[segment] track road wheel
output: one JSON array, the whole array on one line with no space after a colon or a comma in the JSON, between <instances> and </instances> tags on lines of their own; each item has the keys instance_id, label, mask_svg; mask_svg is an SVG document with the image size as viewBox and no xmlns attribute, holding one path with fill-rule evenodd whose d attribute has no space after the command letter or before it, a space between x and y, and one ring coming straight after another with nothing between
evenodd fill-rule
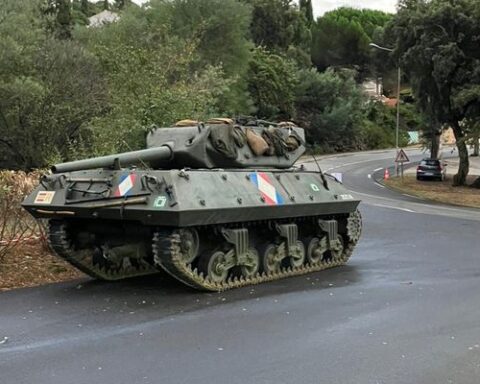
<instances>
[{"instance_id":1,"label":"track road wheel","mask_svg":"<svg viewBox=\"0 0 480 384\"><path fill-rule=\"evenodd\" d=\"M294 247L293 251L293 253L291 249L291 254L289 258L287 259L288 261L288 265L293 268L298 268L302 266L304 264L305 260L306 253L305 251L305 247L302 241L298 240L297 241Z\"/></svg>"},{"instance_id":2,"label":"track road wheel","mask_svg":"<svg viewBox=\"0 0 480 384\"><path fill-rule=\"evenodd\" d=\"M219 283L226 281L228 274L229 270L226 265L226 257L224 252L216 251L212 254L204 254L200 257L199 264L199 270L204 273L206 278L211 280L212 282Z\"/></svg>"},{"instance_id":3,"label":"track road wheel","mask_svg":"<svg viewBox=\"0 0 480 384\"><path fill-rule=\"evenodd\" d=\"M255 248L250 248L246 257L246 262L242 265L240 267L241 275L244 277L249 278L254 276L258 273L260 266L260 258L258 253Z\"/></svg>"},{"instance_id":4,"label":"track road wheel","mask_svg":"<svg viewBox=\"0 0 480 384\"><path fill-rule=\"evenodd\" d=\"M335 260L341 259L344 251L344 243L343 238L339 233L337 236L337 241L332 244L331 253L332 259Z\"/></svg>"},{"instance_id":5,"label":"track road wheel","mask_svg":"<svg viewBox=\"0 0 480 384\"><path fill-rule=\"evenodd\" d=\"M188 229L183 229L179 230L180 242L180 247L182 255L182 260L187 264L191 264L198 255L199 245L199 239L198 232L194 229L186 228Z\"/></svg>"},{"instance_id":6,"label":"track road wheel","mask_svg":"<svg viewBox=\"0 0 480 384\"><path fill-rule=\"evenodd\" d=\"M263 246L260 253L262 271L268 274L278 272L280 272L282 264L282 260L278 254L278 246L274 244L270 243Z\"/></svg>"},{"instance_id":7,"label":"track road wheel","mask_svg":"<svg viewBox=\"0 0 480 384\"><path fill-rule=\"evenodd\" d=\"M328 249L327 238L326 236L322 236L321 238L317 237L313 237L309 242L307 248L307 260L311 265L315 265L319 263L324 260L325 253Z\"/></svg>"}]
</instances>

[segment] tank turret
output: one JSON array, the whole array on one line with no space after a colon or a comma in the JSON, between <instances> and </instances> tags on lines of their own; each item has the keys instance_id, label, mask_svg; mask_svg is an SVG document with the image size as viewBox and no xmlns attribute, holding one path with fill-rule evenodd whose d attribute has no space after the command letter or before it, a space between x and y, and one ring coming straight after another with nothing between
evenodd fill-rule
<instances>
[{"instance_id":1,"label":"tank turret","mask_svg":"<svg viewBox=\"0 0 480 384\"><path fill-rule=\"evenodd\" d=\"M189 125L184 126L181 122L176 127L160 128L153 128L147 136L147 149L76 161L54 165L51 169L53 173L61 173L99 168L114 168L118 169L134 165L143 166L147 165L152 169L169 168L246 168L250 167L287 168L291 167L305 151L304 140L304 130L289 123L278 124L265 122L256 125L244 126L235 123L228 119L218 119L192 125L192 121L187 121Z\"/></svg>"}]
</instances>

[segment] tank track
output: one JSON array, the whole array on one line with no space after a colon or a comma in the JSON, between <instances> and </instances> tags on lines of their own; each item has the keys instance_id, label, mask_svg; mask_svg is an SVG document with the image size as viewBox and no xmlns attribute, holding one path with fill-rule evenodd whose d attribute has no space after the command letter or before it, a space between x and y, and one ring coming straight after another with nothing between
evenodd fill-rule
<instances>
[{"instance_id":1,"label":"tank track","mask_svg":"<svg viewBox=\"0 0 480 384\"><path fill-rule=\"evenodd\" d=\"M253 276L248 278L243 276L229 278L225 281L221 282L217 282L213 281L197 268L193 267L184 261L184 256L181 249L181 238L179 233L175 229L171 230L159 230L154 233L152 246L155 264L160 267L172 276L187 285L196 289L208 291L222 291L276 280L291 277L307 274L343 265L347 262L353 252L354 248L360 237L362 226L362 220L359 210L348 215L346 226L346 234L347 240L340 257L313 264L313 265L306 262L300 267L293 267L281 268L278 272L264 273L257 273ZM251 223L252 226L260 223Z\"/></svg>"},{"instance_id":2,"label":"tank track","mask_svg":"<svg viewBox=\"0 0 480 384\"><path fill-rule=\"evenodd\" d=\"M138 260L137 265L131 264L126 266L122 264L122 267L110 267L106 264L102 266L94 263L91 249L75 250L70 239L68 232L68 226L66 222L59 220L50 220L48 227L48 238L49 244L56 254L63 259L81 271L90 276L97 279L113 281L133 277L152 274L159 273L158 269L148 263L144 260Z\"/></svg>"}]
</instances>

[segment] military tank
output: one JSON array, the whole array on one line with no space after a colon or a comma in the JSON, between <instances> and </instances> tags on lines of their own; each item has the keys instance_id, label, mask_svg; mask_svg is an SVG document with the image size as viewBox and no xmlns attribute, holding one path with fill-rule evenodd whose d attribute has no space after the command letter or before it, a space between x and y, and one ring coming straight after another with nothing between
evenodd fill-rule
<instances>
[{"instance_id":1,"label":"military tank","mask_svg":"<svg viewBox=\"0 0 480 384\"><path fill-rule=\"evenodd\" d=\"M50 244L56 254L83 272L97 279L114 280L161 272L166 272L188 286L203 290L218 291L309 273L341 265L347 261L360 237L362 225L357 200L333 177L320 171L310 171L294 164L305 151L304 130L291 123L273 123L256 120L213 119L204 123L184 121L173 127L152 129L147 135L147 149L58 164L52 167L50 173L43 176L38 187L24 200L23 205L35 218L48 220L48 236Z\"/></svg>"}]
</instances>

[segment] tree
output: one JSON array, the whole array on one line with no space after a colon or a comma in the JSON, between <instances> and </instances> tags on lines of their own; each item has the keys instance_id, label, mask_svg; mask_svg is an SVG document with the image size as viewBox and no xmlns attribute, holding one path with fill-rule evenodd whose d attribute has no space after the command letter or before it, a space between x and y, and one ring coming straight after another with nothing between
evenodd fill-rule
<instances>
[{"instance_id":1,"label":"tree","mask_svg":"<svg viewBox=\"0 0 480 384\"><path fill-rule=\"evenodd\" d=\"M304 13L307 21L308 26L310 27L312 26L314 22L313 9L311 0L300 0L299 5L300 11L301 9Z\"/></svg>"},{"instance_id":2,"label":"tree","mask_svg":"<svg viewBox=\"0 0 480 384\"><path fill-rule=\"evenodd\" d=\"M284 57L274 53L269 52L262 47L255 49L248 73L248 88L257 109L256 113L258 117L269 119L291 119L294 113L295 90L296 84L296 75L297 69L292 61Z\"/></svg>"},{"instance_id":3,"label":"tree","mask_svg":"<svg viewBox=\"0 0 480 384\"><path fill-rule=\"evenodd\" d=\"M52 16L53 20L47 20L47 29L54 33L57 38L62 40L71 39L72 35L73 24L73 20L71 12L72 5L70 0L46 0L43 5L43 11L46 16Z\"/></svg>"},{"instance_id":4,"label":"tree","mask_svg":"<svg viewBox=\"0 0 480 384\"><path fill-rule=\"evenodd\" d=\"M35 2L28 0L5 0L0 13L0 62L0 167L29 170L33 168L44 167L56 160L71 159L78 155L78 149L90 139L85 125L94 117L102 114L106 97L103 80L100 76L97 60L76 43L70 40L60 40L44 33L43 17Z\"/></svg>"},{"instance_id":5,"label":"tree","mask_svg":"<svg viewBox=\"0 0 480 384\"><path fill-rule=\"evenodd\" d=\"M219 101L235 79L226 75L221 65L206 64L201 67L196 65L202 60L204 51L200 46L200 41L186 34L184 38L179 36L183 32L174 30L171 17L171 3L152 2L150 8L126 7L119 22L106 25L101 28L82 29L77 32L78 39L96 55L102 66L105 79L108 85L110 97L106 114L93 120L89 126L95 142L93 149L96 154L102 154L143 148L145 144L145 134L153 124L160 126L170 126L179 120L187 118L202 120L219 113Z\"/></svg>"},{"instance_id":6,"label":"tree","mask_svg":"<svg viewBox=\"0 0 480 384\"><path fill-rule=\"evenodd\" d=\"M402 64L409 75L421 108L436 118L439 123L451 126L455 135L460 161L458 171L453 180L453 185L465 185L469 167L469 162L465 136L466 132L462 125L465 119L478 119L480 104L480 48L477 40L480 33L480 2L473 0L460 0L453 2L449 0L410 0L400 2L398 12L389 29L396 39L396 55L401 58Z\"/></svg>"},{"instance_id":7,"label":"tree","mask_svg":"<svg viewBox=\"0 0 480 384\"><path fill-rule=\"evenodd\" d=\"M196 42L196 55L190 65L193 71L200 71L208 65L221 67L225 75L233 80L229 89L224 90L224 97L219 99L221 106L220 110L228 114L244 113L249 107L249 101L246 87L247 81L245 77L247 72L251 54L252 45L249 39L249 30L251 19L251 7L237 0L178 0L170 2L160 1L150 3L151 9L145 14L154 22L158 22L168 28L168 34L183 39Z\"/></svg>"},{"instance_id":8,"label":"tree","mask_svg":"<svg viewBox=\"0 0 480 384\"><path fill-rule=\"evenodd\" d=\"M318 19L312 29L312 60L318 69L322 71L331 66L351 67L356 66L362 72L367 72L371 63L371 49L369 45L375 35L378 35L378 29L383 27L392 16L381 11L367 10L361 10L349 8L340 8L327 13Z\"/></svg>"},{"instance_id":9,"label":"tree","mask_svg":"<svg viewBox=\"0 0 480 384\"><path fill-rule=\"evenodd\" d=\"M361 148L361 128L363 116L362 107L364 101L362 92L356 84L351 71L347 71L343 73L336 73L331 69L321 73L314 68L300 71L298 84L295 90L296 96L295 104L296 110L296 121L306 129L307 140L314 145L324 150L346 151Z\"/></svg>"},{"instance_id":10,"label":"tree","mask_svg":"<svg viewBox=\"0 0 480 384\"><path fill-rule=\"evenodd\" d=\"M90 2L87 0L81 0L81 5L80 9L83 14L87 17L91 16L90 11Z\"/></svg>"},{"instance_id":11,"label":"tree","mask_svg":"<svg viewBox=\"0 0 480 384\"><path fill-rule=\"evenodd\" d=\"M310 47L311 35L305 13L298 8L292 0L242 0L252 6L252 20L250 26L251 36L256 46L262 46L270 51L282 54L287 54L290 50L290 57L298 60L299 64L306 66L310 66L310 59L307 63L306 60L310 54Z\"/></svg>"}]
</instances>

